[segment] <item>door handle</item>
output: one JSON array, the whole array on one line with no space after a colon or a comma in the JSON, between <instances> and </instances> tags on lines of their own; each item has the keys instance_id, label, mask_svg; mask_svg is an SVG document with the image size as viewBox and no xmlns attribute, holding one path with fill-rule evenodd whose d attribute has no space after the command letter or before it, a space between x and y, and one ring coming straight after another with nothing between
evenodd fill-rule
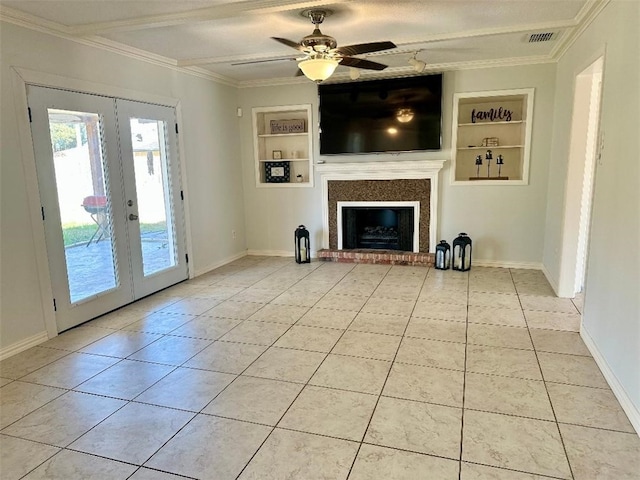
<instances>
[{"instance_id":1,"label":"door handle","mask_svg":"<svg viewBox=\"0 0 640 480\"><path fill-rule=\"evenodd\" d=\"M138 219L138 215L132 214L133 213L129 214L129 220L132 221L133 221Z\"/></svg>"}]
</instances>

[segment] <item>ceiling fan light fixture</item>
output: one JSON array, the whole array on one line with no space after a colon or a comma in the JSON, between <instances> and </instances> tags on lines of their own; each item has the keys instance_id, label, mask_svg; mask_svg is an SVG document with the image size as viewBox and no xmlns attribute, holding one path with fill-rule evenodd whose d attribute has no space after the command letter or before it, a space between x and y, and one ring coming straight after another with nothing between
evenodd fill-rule
<instances>
[{"instance_id":1,"label":"ceiling fan light fixture","mask_svg":"<svg viewBox=\"0 0 640 480\"><path fill-rule=\"evenodd\" d=\"M333 74L339 63L339 60L324 58L311 58L313 59L304 60L298 63L298 66L306 77L313 81L320 82L326 80Z\"/></svg>"},{"instance_id":2,"label":"ceiling fan light fixture","mask_svg":"<svg viewBox=\"0 0 640 480\"><path fill-rule=\"evenodd\" d=\"M412 109L408 108L402 108L397 111L396 118L399 122L403 123L407 123L411 121L414 117L414 113Z\"/></svg>"}]
</instances>

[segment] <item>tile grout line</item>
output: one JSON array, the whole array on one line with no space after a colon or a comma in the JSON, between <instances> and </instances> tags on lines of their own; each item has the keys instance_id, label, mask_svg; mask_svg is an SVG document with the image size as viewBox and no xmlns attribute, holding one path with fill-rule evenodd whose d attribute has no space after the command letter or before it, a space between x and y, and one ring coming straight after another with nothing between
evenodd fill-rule
<instances>
[{"instance_id":1,"label":"tile grout line","mask_svg":"<svg viewBox=\"0 0 640 480\"><path fill-rule=\"evenodd\" d=\"M130 403L134 403L147 405L146 403L137 401L135 399L154 386L179 368L202 370L216 372L215 370L202 369L194 367L185 367L184 365L191 359L196 356L204 350L219 341L218 339L225 335L230 331L249 320L249 317L239 321L238 325L234 326L217 339L202 339L198 337L189 337L185 336L171 335L172 330L165 333L159 333L159 338L156 339L149 344L145 346L130 355L133 355L137 352L151 345L165 337L195 338L202 340L206 340L210 342L208 345L199 350L181 364L176 366L175 364L171 365L160 363L162 365L173 367L173 369L149 387L132 399L118 399L125 401L124 405L87 431L81 434L79 438L95 428L122 408ZM245 470L254 457L260 450L271 434L276 428L280 428L284 430L288 430L297 431L297 430L281 427L277 427L277 424L281 421L298 398L301 393L307 386L311 385L310 381L321 366L322 366L337 344L342 338L346 332L350 331L349 329L359 315L365 307L366 303L372 299L375 292L380 289L383 281L389 274L393 266L390 266L385 275L381 279L373 292L368 295L356 295L359 296L367 297L365 303L355 315L349 323L344 329L337 329L344 331L342 333L334 343L330 351L325 354L323 359L311 375L307 382L303 384L301 389L295 399L290 404L271 431L267 436L264 441L245 465L240 474ZM461 439L460 446L460 457L459 464L460 468L458 477L460 478L462 474L461 472L462 460L462 441L465 407L466 381L467 373L468 347L468 342L469 318L468 319L469 311L469 300L470 292L469 288L470 280L470 275L467 278L467 303L466 307L467 313L467 317L465 321L465 352L464 373L463 377L462 418ZM235 374L235 378L220 391L216 395L207 405L208 405L220 395L239 377L244 374L246 370L258 360L267 351L272 348L282 348L299 351L309 351L313 352L313 350L300 349L287 347L275 347L275 343L294 327L299 323L303 315L299 318L294 323L290 324L286 330L270 345L266 347L265 351L262 353L239 374ZM376 405L369 419L369 422L365 431L365 436L369 428L379 401L384 395L383 394L384 388L388 381L399 350L405 338L410 338L405 335L408 327L411 322L412 318L410 314L402 335L400 335L401 341L396 349L396 353L393 360L391 360L391 364L383 385L382 388L378 394ZM20 380L34 372L44 368L68 356L72 353L76 353L88 355L96 355L89 352L82 352L78 350L70 351L59 348L56 350L62 350L67 353L60 358L38 368L32 372L30 372L17 379L8 379L10 380L9 384L18 381L24 381ZM148 364L157 364L156 362L145 360L132 359L128 357L116 357L106 356L108 357L117 359L116 363L95 374L82 382L84 383L114 366L120 364L124 360L136 361L136 362ZM49 401L45 404L37 408L34 412L48 404L70 392L84 393L84 394L108 398L116 398L105 395L95 394L88 392L82 392L74 390L77 386L70 389L65 387L54 387L65 391L59 396ZM563 438L559 428L561 423L558 420L553 407L548 389L547 388L547 381L543 378L542 382L545 382L545 388L547 392L547 397L553 410L555 422L558 429L568 463L571 471L571 465L569 461ZM278 268L270 272L263 278L255 283L248 286L241 287L241 290L232 296L237 296L250 289L255 285L272 275L288 267L287 265L283 265ZM332 288L321 296L314 305L318 303L322 299L335 290L335 289L346 276L353 272L355 265L350 269L341 275L340 280L335 281ZM198 414L211 415L202 413L205 407L197 412L189 410L183 410L178 408L166 407L160 405L148 404L160 407L182 411L195 414L182 428L186 427ZM318 271L320 266L308 272L285 290L285 292L287 291L307 277ZM359 443L358 450L357 451L348 474L351 475L351 470L354 466L361 448L363 444L370 444L364 441L364 435L363 438ZM55 456L62 452L63 450L78 451L73 449L66 447L64 447L51 457L44 462L45 463ZM533 345L532 332L525 317L525 324L528 331L529 337ZM533 350L537 360L539 369L542 374L542 368L538 358L538 351L534 346ZM84 452L81 453L102 458L105 458L119 462L128 463L106 457L101 457L100 455ZM109 329L114 331L112 333L119 331L124 331L129 326L139 320L137 320L132 323L125 326L117 330ZM520 306L518 310L523 311L523 309L520 294L516 292ZM241 271L234 273L237 274L250 270L252 265L244 267ZM594 427L584 426L586 427L599 430L617 431L618 430L605 429ZM325 436L332 438L342 439L338 437L334 437L320 434L314 434L310 432L304 432L313 435ZM367 333L382 335L399 336L397 335L392 335L383 333L381 334L377 332L365 332ZM24 382L26 383L51 387L51 385L41 384L33 382ZM422 288L424 288L425 282L429 279L427 274L422 281ZM413 300L414 303L413 308L415 310L417 302L419 302L420 298L418 295L418 298ZM165 442L159 449L154 452L152 456L156 454L161 449L167 444ZM204 315L201 314L193 317L188 323ZM151 312L153 313L143 315L142 319L152 315L158 312ZM233 300L230 296L219 303L223 303L228 300L233 301ZM271 300L261 307L258 311L265 307L267 305L271 304ZM331 387L321 387L328 389L342 390L342 389ZM352 355L344 354L334 354L350 357ZM100 339L92 341L88 345L99 341ZM513 279L513 275L509 269L512 281L515 282ZM136 471L139 471L142 467L143 464L138 467ZM438 456L436 455L431 455L422 453L422 455L431 456ZM308 311L312 309L313 305L310 307L306 307ZM310 324L309 328L318 327ZM573 425L572 423L562 422L564 424ZM388 447L397 450L404 450L398 448ZM244 342L229 342L232 343L237 343L244 344ZM415 400L418 402L423 403L433 403L431 402L423 402ZM43 442L34 442L39 443L46 445L49 445ZM56 349L56 347L42 347L47 348ZM518 415L506 415L509 416L519 417ZM232 419L238 421L245 422L244 420ZM34 468L34 470L42 465L40 464ZM558 383L562 384L562 382L549 382L550 383ZM182 298L185 299L191 298L189 296ZM277 322L270 322L267 320L268 323L279 323ZM356 357L357 358L370 358L368 357ZM72 441L69 445L70 445L78 439ZM22 438L20 437L16 437L9 435L7 435L16 438ZM154 469L153 470L162 471L164 470ZM262 303L260 302L249 302L252 303ZM249 375L244 375L247 377L252 377ZM228 417L218 416L222 418L226 418ZM225 279L221 279L217 281L222 281ZM94 327L98 329L103 327ZM546 329L550 331L555 329ZM255 377L259 379L264 377ZM287 380L278 380L282 382ZM598 387L589 387L593 389ZM360 394L365 392L356 392ZM531 418L529 417L520 417L522 418ZM478 462L469 462L473 464ZM529 350L527 349L518 349L521 350ZM574 356L582 356L580 355L571 355ZM318 352L322 354L326 352ZM290 382L294 384L298 382ZM229 373L227 372L219 372L222 373ZM491 375L489 374L481 374L484 375ZM216 285L214 283L210 286ZM203 290L207 288L204 286ZM340 292L333 292L337 294ZM379 361L384 361L382 360L376 359ZM470 411L476 409L469 409ZM220 286L224 288L224 285ZM524 296L530 296L529 294ZM430 368L436 368L435 366ZM350 391L349 389L344 391ZM410 398L405 400L411 400ZM247 423L253 423L252 421ZM176 327L176 329L181 327ZM80 348L85 348L86 346ZM19 419L15 421L21 420ZM571 473L573 475L572 470ZM59 447L53 446L59 448Z\"/></svg>"},{"instance_id":2,"label":"tile grout line","mask_svg":"<svg viewBox=\"0 0 640 480\"><path fill-rule=\"evenodd\" d=\"M309 382L322 365L333 349L337 344L345 333L347 332L348 328L353 322L357 316L357 311L356 313L345 329L337 329L339 330L343 330L342 334L338 338L329 352L326 353L322 361L318 365L307 381L303 385L303 386L276 423L273 427L271 431L262 443L247 462L243 468L238 475L238 478L257 454L278 426L278 425L298 398L302 392L309 384ZM350 273L357 267L354 263L354 266L346 271L340 278L339 280L335 282L333 287L320 297L309 309L310 310L325 297ZM291 326L287 331L289 331L293 326L297 325L298 321L305 315L303 315L293 324ZM259 356L252 364L260 358ZM316 352L319 353L325 353L323 352ZM370 298L368 295L367 299ZM283 335L286 333L285 331Z\"/></svg>"},{"instance_id":3,"label":"tile grout line","mask_svg":"<svg viewBox=\"0 0 640 480\"><path fill-rule=\"evenodd\" d=\"M264 353L269 350L270 346L269 345L266 349L239 374L236 374L236 377L219 392L215 395L213 399L210 401L202 408L197 412L194 413L191 419L187 422L164 442L161 446L154 451L153 454L148 457L140 466L140 467L144 466L146 462L147 462L163 448L191 423L197 416L202 414L202 411L206 408L219 396L233 383L234 383L236 379L240 377L244 371L251 367L259 358L261 358ZM212 342L212 343L195 354L183 363L183 364L187 362L200 353L206 348L214 344L216 341ZM270 435L270 433L261 444L251 458L258 452L266 440ZM284 265L279 269L266 276L267 277L276 272L287 267ZM309 275L314 272L309 272L309 273L296 282L297 284L301 280ZM238 324L229 331L233 330L235 328L246 321L246 319ZM295 324L292 324L281 336L285 334ZM251 286L245 287L242 291L246 290ZM248 465L248 461L243 469ZM273 342L274 344L280 337ZM264 306L258 310L258 311L265 307ZM262 280L258 280L257 283ZM321 267L317 267L314 271L318 268ZM253 285L256 283L252 284ZM242 292L237 292L240 293ZM216 307L211 307L214 308ZM234 342L229 342L232 343ZM180 367L175 367L178 368ZM189 412L192 413L194 412Z\"/></svg>"},{"instance_id":4,"label":"tile grout line","mask_svg":"<svg viewBox=\"0 0 640 480\"><path fill-rule=\"evenodd\" d=\"M326 353L322 361L318 365L314 371L309 377L300 390L280 417L276 423L272 426L271 430L260 445L247 461L236 477L237 480L246 469L271 436L285 416L307 386L308 386L311 379L320 368L335 346L340 340L346 331L346 328L336 341L330 351ZM355 266L344 273L331 289L321 296L314 304L315 305L331 292L335 286L355 268ZM295 326L302 316L286 331L283 335L287 332L294 326ZM247 369L262 356L262 354L247 367ZM314 307L313 306L309 308L309 310ZM352 320L349 325L354 321ZM276 340L274 344L278 341Z\"/></svg>"},{"instance_id":5,"label":"tile grout line","mask_svg":"<svg viewBox=\"0 0 640 480\"><path fill-rule=\"evenodd\" d=\"M464 431L464 419L465 409L466 389L467 371L468 349L469 342L468 341L469 319L470 282L470 275L467 273L467 297L465 331L464 365L461 412L460 441L458 471L458 480L462 480L463 449Z\"/></svg>"},{"instance_id":6,"label":"tile grout line","mask_svg":"<svg viewBox=\"0 0 640 480\"><path fill-rule=\"evenodd\" d=\"M130 404L135 400L131 399L121 399L107 396L103 395L93 394L86 392L82 392L71 389L66 393L73 392L99 396L105 398L109 398L124 401L125 403L106 417L70 442L64 447L58 447L55 445L51 445L57 448L61 448L61 450L28 472L27 475L40 466L52 458L59 453L65 450L73 451L83 453L100 457L101 456L69 448L71 444L72 444L80 438L88 433L93 430L126 406ZM181 428L168 440L161 447L154 451L152 455L148 457L145 461L140 464L138 469L142 467L146 462L162 448L180 431L184 429L199 413L195 413L191 419ZM151 385L142 392L134 397L134 399L141 395L159 382L173 372L177 370L180 367L171 365L171 366L175 367L165 375ZM139 349L131 354L132 355L143 348L154 343L159 340L165 336L165 334L161 334L160 338L159 338ZM125 358L119 357L114 357L121 359L110 367L104 370L105 371L127 359L125 356ZM123 327L115 331L122 331L125 327L130 325L129 323ZM63 358L73 353L77 353L77 351L73 351L75 352L70 352L62 357ZM110 460L117 461L121 461L108 457L101 457L102 458L106 458ZM192 358L199 353L207 347L204 348L189 358ZM152 405L161 408L166 408L168 407L163 407L156 405ZM34 412L38 410L44 406L44 405L33 411ZM141 363L153 363L151 362L147 362L141 361ZM90 378L92 378L98 375L102 372L99 373ZM54 398L51 402L47 402L47 404L53 402ZM89 380L86 380L80 384L84 383ZM95 342L90 342L90 344L95 343ZM188 360L182 363L186 363L189 359ZM13 437L16 438L22 438L20 437ZM130 323L135 323L136 319L135 321ZM189 411L188 413L194 413ZM80 347L85 348L86 346ZM29 375L28 373L24 376ZM214 343L213 341L210 345ZM33 371L40 370L37 369ZM36 443L41 443L40 441ZM128 463L127 461L123 463ZM95 341L99 341L100 339ZM46 366L50 364L44 365ZM62 394L61 396L66 394ZM44 367L39 368L45 368Z\"/></svg>"},{"instance_id":7,"label":"tile grout line","mask_svg":"<svg viewBox=\"0 0 640 480\"><path fill-rule=\"evenodd\" d=\"M383 392L392 370L399 351L402 345L406 331L411 321L411 315L415 309L417 302L417 297L416 299L411 312L409 315L409 319L403 331L400 342L399 342L384 381L378 394L378 397L369 417L369 420L363 434L358 446L347 475L346 480L350 477L367 434L381 398ZM420 291L422 291L430 270L430 267L426 267L427 271L422 281ZM384 280L388 274L392 267L391 266L380 283Z\"/></svg>"},{"instance_id":8,"label":"tile grout line","mask_svg":"<svg viewBox=\"0 0 640 480\"><path fill-rule=\"evenodd\" d=\"M127 403L120 408L122 408L134 402L135 399L144 393L175 371L182 365L197 355L205 349L212 345L216 342L214 341L205 347L204 347L197 352L179 365L174 367L173 369L157 381L134 397L135 398L127 401ZM199 412L186 411L192 415L192 417L166 441L158 448L145 460L139 465L139 469L155 455L159 451L180 432L190 424L197 416ZM93 427L82 435L85 435L99 425L103 423L106 419L106 418ZM162 338L168 335L163 334L161 338ZM244 287L243 290L245 290L250 287ZM153 405L162 408L168 408L166 407L162 407L155 405ZM243 270L248 269L248 267L244 269ZM197 317L200 315L196 315L196 319ZM144 363L150 363L149 361Z\"/></svg>"},{"instance_id":9,"label":"tile grout line","mask_svg":"<svg viewBox=\"0 0 640 480\"><path fill-rule=\"evenodd\" d=\"M546 380L539 359L537 350L527 321L525 315L525 322L527 326L527 333L529 334L529 338L533 347L533 351L536 359L545 390L553 415L555 424L560 440L569 471L572 479L575 479L575 477L571 463L568 455L566 446L561 432L560 427L553 403L548 390ZM519 302L524 314L524 309L520 298L520 294L517 293ZM511 269L509 269L510 274L514 277L511 273Z\"/></svg>"}]
</instances>

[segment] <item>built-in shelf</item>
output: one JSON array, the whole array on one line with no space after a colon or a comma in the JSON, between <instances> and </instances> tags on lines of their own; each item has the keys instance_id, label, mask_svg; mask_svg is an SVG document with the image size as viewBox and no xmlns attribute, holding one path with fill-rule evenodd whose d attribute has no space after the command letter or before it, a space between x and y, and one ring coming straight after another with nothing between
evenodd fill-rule
<instances>
[{"instance_id":1,"label":"built-in shelf","mask_svg":"<svg viewBox=\"0 0 640 480\"><path fill-rule=\"evenodd\" d=\"M498 121L494 122L491 122L491 125L517 125L523 123L523 121ZM462 126L467 127L465 126L481 127L486 126L487 122L483 122L481 123L459 123L458 126Z\"/></svg>"},{"instance_id":2,"label":"built-in shelf","mask_svg":"<svg viewBox=\"0 0 640 480\"><path fill-rule=\"evenodd\" d=\"M309 158L297 158L293 159L291 158L286 158L284 159L277 160L269 159L260 159L259 162L280 162L284 161L289 162L309 162Z\"/></svg>"},{"instance_id":3,"label":"built-in shelf","mask_svg":"<svg viewBox=\"0 0 640 480\"><path fill-rule=\"evenodd\" d=\"M458 150L485 150L489 149L491 150L504 149L523 148L523 145L507 145L505 146L495 146L491 147L487 146L462 147L459 147Z\"/></svg>"},{"instance_id":4,"label":"built-in shelf","mask_svg":"<svg viewBox=\"0 0 640 480\"><path fill-rule=\"evenodd\" d=\"M304 133L297 133L277 134L261 134L257 136L261 138L276 137L283 137L302 136L306 136L309 134L306 132Z\"/></svg>"},{"instance_id":5,"label":"built-in shelf","mask_svg":"<svg viewBox=\"0 0 640 480\"><path fill-rule=\"evenodd\" d=\"M475 185L528 185L529 158L531 134L534 89L521 89L516 90L461 93L454 94L451 183L455 185L468 185L471 181ZM498 174L498 155L502 156L503 163ZM479 155L481 162L479 178L477 160Z\"/></svg>"},{"instance_id":6,"label":"built-in shelf","mask_svg":"<svg viewBox=\"0 0 640 480\"><path fill-rule=\"evenodd\" d=\"M312 136L310 132L312 118L310 105L299 105L252 108L254 140L254 161L256 186L269 188L284 187L313 187L313 159ZM281 133L289 129L296 131Z\"/></svg>"}]
</instances>

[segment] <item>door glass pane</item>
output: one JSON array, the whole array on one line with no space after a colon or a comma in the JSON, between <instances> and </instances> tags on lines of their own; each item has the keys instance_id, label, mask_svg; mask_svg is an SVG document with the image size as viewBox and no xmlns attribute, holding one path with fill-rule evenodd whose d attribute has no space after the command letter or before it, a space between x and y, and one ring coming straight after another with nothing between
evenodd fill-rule
<instances>
[{"instance_id":1,"label":"door glass pane","mask_svg":"<svg viewBox=\"0 0 640 480\"><path fill-rule=\"evenodd\" d=\"M139 222L144 277L176 265L176 249L173 220L170 181L168 170L169 161L166 140L166 122L155 120L136 118L130 118L131 130Z\"/></svg>"},{"instance_id":2,"label":"door glass pane","mask_svg":"<svg viewBox=\"0 0 640 480\"><path fill-rule=\"evenodd\" d=\"M64 242L67 276L71 303L75 303L117 287L118 283L112 236L112 219L106 169L104 165L102 125L99 114L53 109L48 109L50 135L52 144L58 203Z\"/></svg>"}]
</instances>

